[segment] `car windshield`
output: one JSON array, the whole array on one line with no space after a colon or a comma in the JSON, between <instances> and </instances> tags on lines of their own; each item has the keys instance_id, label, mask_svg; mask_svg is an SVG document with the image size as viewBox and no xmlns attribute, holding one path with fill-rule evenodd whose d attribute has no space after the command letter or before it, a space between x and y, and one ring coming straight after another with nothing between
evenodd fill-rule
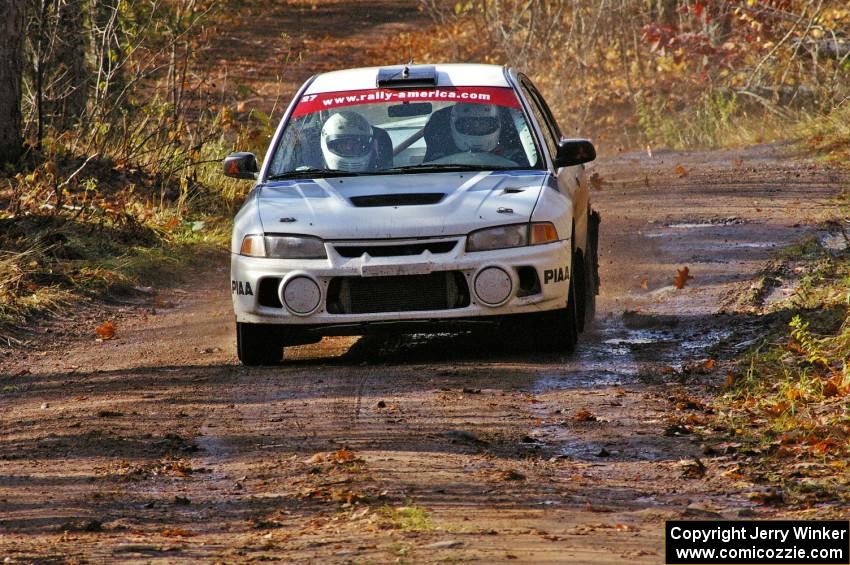
<instances>
[{"instance_id":1,"label":"car windshield","mask_svg":"<svg viewBox=\"0 0 850 565\"><path fill-rule=\"evenodd\" d=\"M438 87L425 90L409 89L401 90L375 89L303 95L298 102L272 155L268 178L354 174L381 174L408 170L422 172L437 170L483 170L529 168L542 168L541 159L530 127L522 111L516 93L509 87Z\"/></svg>"}]
</instances>

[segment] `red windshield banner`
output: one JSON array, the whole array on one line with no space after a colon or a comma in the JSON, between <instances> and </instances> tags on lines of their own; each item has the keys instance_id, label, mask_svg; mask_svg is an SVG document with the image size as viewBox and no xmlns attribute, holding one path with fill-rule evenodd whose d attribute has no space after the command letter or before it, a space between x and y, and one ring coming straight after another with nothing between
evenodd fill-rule
<instances>
[{"instance_id":1,"label":"red windshield banner","mask_svg":"<svg viewBox=\"0 0 850 565\"><path fill-rule=\"evenodd\" d=\"M513 90L507 87L440 87L428 89L401 89L397 90L385 89L373 89L302 95L293 113L294 117L305 115L325 109L330 109L348 106L377 103L426 102L457 102L487 104L516 108L520 107L519 102Z\"/></svg>"}]
</instances>

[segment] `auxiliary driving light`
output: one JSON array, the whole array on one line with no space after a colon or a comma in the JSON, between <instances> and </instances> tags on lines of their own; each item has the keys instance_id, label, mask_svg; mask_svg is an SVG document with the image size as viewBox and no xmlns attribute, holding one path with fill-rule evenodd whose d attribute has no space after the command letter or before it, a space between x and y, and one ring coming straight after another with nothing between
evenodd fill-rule
<instances>
[{"instance_id":1,"label":"auxiliary driving light","mask_svg":"<svg viewBox=\"0 0 850 565\"><path fill-rule=\"evenodd\" d=\"M313 280L305 276L296 276L284 282L280 292L281 300L288 310L294 314L299 315L306 315L310 314L318 308L321 298L321 291L317 283Z\"/></svg>"},{"instance_id":2,"label":"auxiliary driving light","mask_svg":"<svg viewBox=\"0 0 850 565\"><path fill-rule=\"evenodd\" d=\"M480 302L488 306L498 306L507 301L511 294L512 290L512 282L511 278L507 272L501 268L497 267L486 267L478 272L474 279L473 285L475 293Z\"/></svg>"}]
</instances>

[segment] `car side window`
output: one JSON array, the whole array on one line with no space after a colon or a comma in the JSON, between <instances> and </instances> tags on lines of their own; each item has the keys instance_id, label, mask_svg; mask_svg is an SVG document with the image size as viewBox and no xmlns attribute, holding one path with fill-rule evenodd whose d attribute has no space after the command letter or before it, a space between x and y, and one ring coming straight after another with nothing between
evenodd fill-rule
<instances>
[{"instance_id":1,"label":"car side window","mask_svg":"<svg viewBox=\"0 0 850 565\"><path fill-rule=\"evenodd\" d=\"M524 80L521 83L521 87L525 96L529 103L530 108L542 130L544 141L548 148L550 155L554 158L557 152L557 144L559 137L552 131L552 127L540 105L538 97L528 86Z\"/></svg>"},{"instance_id":2,"label":"car side window","mask_svg":"<svg viewBox=\"0 0 850 565\"><path fill-rule=\"evenodd\" d=\"M549 107L542 95L528 78L524 77L530 91L537 101L556 140L560 140L563 136L562 132Z\"/></svg>"}]
</instances>

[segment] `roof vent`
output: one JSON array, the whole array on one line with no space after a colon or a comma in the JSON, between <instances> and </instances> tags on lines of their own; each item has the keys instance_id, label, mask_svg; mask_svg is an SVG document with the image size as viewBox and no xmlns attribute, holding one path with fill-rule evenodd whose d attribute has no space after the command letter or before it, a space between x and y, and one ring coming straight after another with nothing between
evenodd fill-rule
<instances>
[{"instance_id":1,"label":"roof vent","mask_svg":"<svg viewBox=\"0 0 850 565\"><path fill-rule=\"evenodd\" d=\"M385 88L410 88L433 87L437 86L437 75L435 67L431 65L401 65L403 66L386 67L379 70L377 78L377 86Z\"/></svg>"}]
</instances>

